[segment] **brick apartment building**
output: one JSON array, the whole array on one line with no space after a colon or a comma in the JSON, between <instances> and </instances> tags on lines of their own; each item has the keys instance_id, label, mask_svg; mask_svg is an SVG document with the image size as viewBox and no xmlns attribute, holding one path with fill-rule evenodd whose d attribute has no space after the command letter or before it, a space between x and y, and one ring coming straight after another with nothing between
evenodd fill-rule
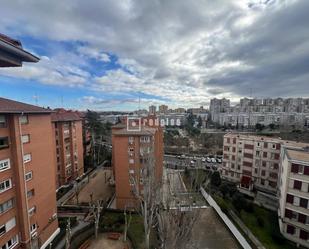
<instances>
[{"instance_id":1,"label":"brick apartment building","mask_svg":"<svg viewBox=\"0 0 309 249\"><path fill-rule=\"evenodd\" d=\"M309 248L309 147L301 148L283 148L282 151L281 172L279 192L279 203L278 214L281 233L287 238L302 246Z\"/></svg>"},{"instance_id":2,"label":"brick apartment building","mask_svg":"<svg viewBox=\"0 0 309 249\"><path fill-rule=\"evenodd\" d=\"M128 130L126 124L120 123L122 124L115 125L112 129L112 148L113 146L112 157L116 188L116 208L123 209L126 207L131 207L135 205L135 199L132 193L132 178L134 178L139 185L139 189L142 189L143 184L143 180L141 173L144 166L148 160L154 160L155 170L155 174L158 181L162 180L163 166L163 131L161 127L153 125L141 125L139 130Z\"/></svg>"},{"instance_id":3,"label":"brick apartment building","mask_svg":"<svg viewBox=\"0 0 309 249\"><path fill-rule=\"evenodd\" d=\"M249 135L241 135L232 133L228 133L224 137L223 154L222 177L230 181L240 183L240 188L251 191L254 188L261 191L275 195L276 195L279 169L281 144L284 142L280 139Z\"/></svg>"},{"instance_id":4,"label":"brick apartment building","mask_svg":"<svg viewBox=\"0 0 309 249\"><path fill-rule=\"evenodd\" d=\"M57 218L56 198L55 191L55 155L54 151L55 143L54 136L52 132L51 114L51 110L38 107L2 98L0 98L0 248L10 249L14 248L36 248L46 248L49 243L59 232Z\"/></svg>"},{"instance_id":5,"label":"brick apartment building","mask_svg":"<svg viewBox=\"0 0 309 249\"><path fill-rule=\"evenodd\" d=\"M56 109L54 113L51 114L52 120L53 134L55 135L55 139L56 165L57 173L56 177L57 187L67 184L79 177L84 173L83 146L82 125L82 121L79 114L75 112L71 111L67 111L63 109Z\"/></svg>"},{"instance_id":6,"label":"brick apartment building","mask_svg":"<svg viewBox=\"0 0 309 249\"><path fill-rule=\"evenodd\" d=\"M266 207L278 211L279 224L281 232L286 238L298 244L309 248L309 148L309 144L283 140L278 138L274 138L250 135L242 135L229 133L224 136L223 155L222 178L237 183L239 187L240 192L255 197L255 201L262 203Z\"/></svg>"}]
</instances>

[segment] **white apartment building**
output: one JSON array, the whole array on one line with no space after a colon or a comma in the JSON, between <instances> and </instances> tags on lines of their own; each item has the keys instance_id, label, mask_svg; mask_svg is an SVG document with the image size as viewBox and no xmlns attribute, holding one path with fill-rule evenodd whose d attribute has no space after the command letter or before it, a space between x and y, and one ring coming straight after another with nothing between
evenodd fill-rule
<instances>
[{"instance_id":1,"label":"white apartment building","mask_svg":"<svg viewBox=\"0 0 309 249\"><path fill-rule=\"evenodd\" d=\"M281 153L282 156L280 168L279 206L278 212L280 231L286 238L302 246L309 248L309 147L301 148L283 147Z\"/></svg>"}]
</instances>

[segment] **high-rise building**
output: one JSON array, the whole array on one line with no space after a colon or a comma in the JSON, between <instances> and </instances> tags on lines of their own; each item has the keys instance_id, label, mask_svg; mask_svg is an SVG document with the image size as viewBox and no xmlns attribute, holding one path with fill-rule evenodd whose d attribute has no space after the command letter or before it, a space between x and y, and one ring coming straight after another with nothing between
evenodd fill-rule
<instances>
[{"instance_id":1,"label":"high-rise building","mask_svg":"<svg viewBox=\"0 0 309 249\"><path fill-rule=\"evenodd\" d=\"M81 176L84 172L83 149L82 125L82 121L78 113L71 111L67 111L63 109L56 109L54 113L52 113L53 132L54 132L56 144L54 149L56 153L56 169L57 175L56 177L57 187L67 184L73 180Z\"/></svg>"},{"instance_id":2,"label":"high-rise building","mask_svg":"<svg viewBox=\"0 0 309 249\"><path fill-rule=\"evenodd\" d=\"M160 105L159 108L159 113L166 114L168 111L168 106L166 105Z\"/></svg>"},{"instance_id":3,"label":"high-rise building","mask_svg":"<svg viewBox=\"0 0 309 249\"><path fill-rule=\"evenodd\" d=\"M149 115L155 115L156 113L156 106L152 105L150 106L149 107Z\"/></svg>"},{"instance_id":4,"label":"high-rise building","mask_svg":"<svg viewBox=\"0 0 309 249\"><path fill-rule=\"evenodd\" d=\"M281 232L285 237L294 242L307 248L309 248L309 147L305 147L301 148L288 146L290 147L282 148L281 156L282 155L280 168L281 170L279 192L279 209L278 207L279 224Z\"/></svg>"},{"instance_id":5,"label":"high-rise building","mask_svg":"<svg viewBox=\"0 0 309 249\"><path fill-rule=\"evenodd\" d=\"M150 125L146 126L141 125L139 130L130 130L125 124L118 124L112 128L112 149L113 165L116 188L116 207L122 209L136 205L136 200L132 192L133 185L132 178L137 179L134 185L138 184L139 189L143 189L143 177L142 172L146 164L151 163L154 167L155 176L158 181L161 181L163 170L163 132L162 128L153 124L152 127ZM147 122L147 124L152 124L152 122Z\"/></svg>"},{"instance_id":6,"label":"high-rise building","mask_svg":"<svg viewBox=\"0 0 309 249\"><path fill-rule=\"evenodd\" d=\"M11 248L15 247L28 248L46 248L51 241L59 232L57 218L55 175L55 142L54 135L52 131L51 114L51 110L38 107L2 98L0 98L0 211L0 242L1 248Z\"/></svg>"}]
</instances>

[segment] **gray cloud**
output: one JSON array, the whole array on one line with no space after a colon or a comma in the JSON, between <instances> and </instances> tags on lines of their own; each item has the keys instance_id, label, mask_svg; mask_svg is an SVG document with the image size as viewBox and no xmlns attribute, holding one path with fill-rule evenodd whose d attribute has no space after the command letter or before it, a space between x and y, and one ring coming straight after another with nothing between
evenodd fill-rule
<instances>
[{"instance_id":1,"label":"gray cloud","mask_svg":"<svg viewBox=\"0 0 309 249\"><path fill-rule=\"evenodd\" d=\"M59 41L79 41L85 44L79 51L84 55L105 60L109 59L102 51L117 54L121 65L133 74L128 74L124 71L111 72L102 77L81 76L79 86L85 79L96 91L140 92L154 95L169 99L177 104L190 106L208 102L211 97L228 97L237 98L243 95L249 95L250 89L258 96L269 96L308 95L309 39L309 31L307 26L309 22L309 1L293 0L278 1L242 0L233 1L223 0L218 1L206 0L167 0L141 1L135 0L113 1L78 0L64 1L39 1L34 0L20 1L4 0L0 11L1 17L0 24L9 35L27 35Z\"/></svg>"}]
</instances>

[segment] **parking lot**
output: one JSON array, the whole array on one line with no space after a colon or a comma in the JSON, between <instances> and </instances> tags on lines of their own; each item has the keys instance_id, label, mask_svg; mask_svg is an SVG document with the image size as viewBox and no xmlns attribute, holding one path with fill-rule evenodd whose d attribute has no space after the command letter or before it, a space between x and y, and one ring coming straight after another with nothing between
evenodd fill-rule
<instances>
[{"instance_id":1,"label":"parking lot","mask_svg":"<svg viewBox=\"0 0 309 249\"><path fill-rule=\"evenodd\" d=\"M164 159L165 166L169 168L178 169L183 169L187 167L194 168L199 168L211 170L215 171L220 169L220 168L222 164L222 157L218 156L217 157L211 156L198 156L178 155L169 155L165 154Z\"/></svg>"}]
</instances>

